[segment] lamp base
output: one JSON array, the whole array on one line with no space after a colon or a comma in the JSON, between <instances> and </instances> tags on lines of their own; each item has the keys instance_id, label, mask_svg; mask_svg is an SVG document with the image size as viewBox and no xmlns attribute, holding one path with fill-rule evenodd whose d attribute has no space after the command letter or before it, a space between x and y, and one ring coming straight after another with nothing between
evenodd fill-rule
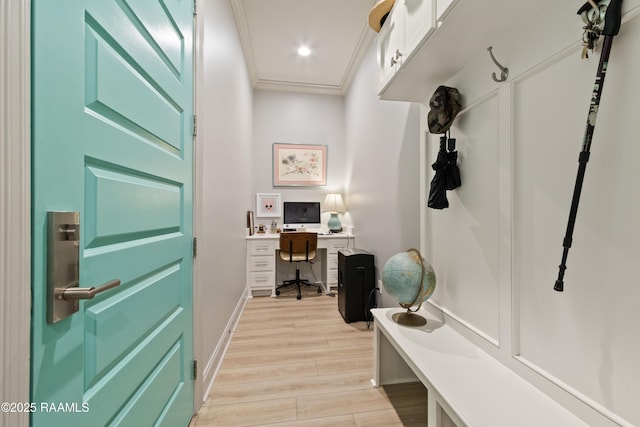
<instances>
[{"instance_id":1,"label":"lamp base","mask_svg":"<svg viewBox=\"0 0 640 427\"><path fill-rule=\"evenodd\" d=\"M427 324L427 320L422 316L414 313L408 312L400 312L392 315L392 320L400 325L412 327L416 327L423 326Z\"/></svg>"},{"instance_id":2,"label":"lamp base","mask_svg":"<svg viewBox=\"0 0 640 427\"><path fill-rule=\"evenodd\" d=\"M334 212L330 213L330 219L329 219L327 224L328 228L331 233L337 233L342 231L342 226L340 221L338 217L338 213L337 212Z\"/></svg>"}]
</instances>

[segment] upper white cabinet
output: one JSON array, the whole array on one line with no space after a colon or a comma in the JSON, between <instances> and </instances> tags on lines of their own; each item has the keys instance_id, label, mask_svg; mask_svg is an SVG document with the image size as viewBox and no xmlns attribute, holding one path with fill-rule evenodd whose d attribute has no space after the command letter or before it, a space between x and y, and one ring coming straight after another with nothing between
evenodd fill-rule
<instances>
[{"instance_id":1,"label":"upper white cabinet","mask_svg":"<svg viewBox=\"0 0 640 427\"><path fill-rule=\"evenodd\" d=\"M541 7L541 3L521 0L396 0L394 7L377 38L378 62L380 81L378 93L381 99L421 102L431 95L435 85L441 84L452 76L471 60L484 52L495 40L520 23L537 8Z\"/></svg>"},{"instance_id":2,"label":"upper white cabinet","mask_svg":"<svg viewBox=\"0 0 640 427\"><path fill-rule=\"evenodd\" d=\"M402 51L404 51L405 38L404 29L405 19L398 1L387 17L385 22L377 37L377 59L380 81L383 86L387 84L399 68L402 61Z\"/></svg>"},{"instance_id":3,"label":"upper white cabinet","mask_svg":"<svg viewBox=\"0 0 640 427\"><path fill-rule=\"evenodd\" d=\"M403 0L401 3L405 20L405 44L404 49L407 54L414 51L422 42L425 38L429 36L436 27L435 10L432 0Z\"/></svg>"},{"instance_id":4,"label":"upper white cabinet","mask_svg":"<svg viewBox=\"0 0 640 427\"><path fill-rule=\"evenodd\" d=\"M380 92L386 87L400 68L410 52L415 51L417 47L435 28L435 4L430 0L396 0L394 6L377 37L377 56L380 81Z\"/></svg>"}]
</instances>

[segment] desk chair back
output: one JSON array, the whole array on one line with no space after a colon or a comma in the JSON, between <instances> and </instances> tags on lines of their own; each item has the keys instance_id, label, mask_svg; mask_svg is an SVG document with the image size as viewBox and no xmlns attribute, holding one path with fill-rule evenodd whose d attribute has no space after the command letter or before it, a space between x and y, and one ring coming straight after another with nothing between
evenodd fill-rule
<instances>
[{"instance_id":1,"label":"desk chair back","mask_svg":"<svg viewBox=\"0 0 640 427\"><path fill-rule=\"evenodd\" d=\"M317 251L317 233L305 232L284 232L280 234L280 256L282 260L290 262L310 261L315 258Z\"/></svg>"}]
</instances>

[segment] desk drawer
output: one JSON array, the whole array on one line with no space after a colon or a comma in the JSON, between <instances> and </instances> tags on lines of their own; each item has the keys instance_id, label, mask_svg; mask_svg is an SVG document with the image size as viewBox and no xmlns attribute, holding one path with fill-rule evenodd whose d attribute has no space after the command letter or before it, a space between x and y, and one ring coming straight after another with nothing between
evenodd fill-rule
<instances>
[{"instance_id":1,"label":"desk drawer","mask_svg":"<svg viewBox=\"0 0 640 427\"><path fill-rule=\"evenodd\" d=\"M338 283L338 270L336 269L334 270L329 270L327 274L327 281L329 285L337 285Z\"/></svg>"},{"instance_id":2,"label":"desk drawer","mask_svg":"<svg viewBox=\"0 0 640 427\"><path fill-rule=\"evenodd\" d=\"M338 257L335 255L329 255L327 258L327 268L330 270L337 270L338 268Z\"/></svg>"},{"instance_id":3,"label":"desk drawer","mask_svg":"<svg viewBox=\"0 0 640 427\"><path fill-rule=\"evenodd\" d=\"M250 271L254 272L261 271L269 271L273 272L275 269L275 256L251 256L249 260L250 267Z\"/></svg>"},{"instance_id":4,"label":"desk drawer","mask_svg":"<svg viewBox=\"0 0 640 427\"><path fill-rule=\"evenodd\" d=\"M338 250L345 249L347 249L348 243L348 239L333 239L328 243L327 250L328 255L337 255Z\"/></svg>"},{"instance_id":5,"label":"desk drawer","mask_svg":"<svg viewBox=\"0 0 640 427\"><path fill-rule=\"evenodd\" d=\"M277 241L273 240L266 241L253 241L249 243L249 252L251 256L260 255L268 255L273 257Z\"/></svg>"},{"instance_id":6,"label":"desk drawer","mask_svg":"<svg viewBox=\"0 0 640 427\"><path fill-rule=\"evenodd\" d=\"M275 282L275 276L273 272L252 272L249 276L249 285L251 289L272 288Z\"/></svg>"}]
</instances>

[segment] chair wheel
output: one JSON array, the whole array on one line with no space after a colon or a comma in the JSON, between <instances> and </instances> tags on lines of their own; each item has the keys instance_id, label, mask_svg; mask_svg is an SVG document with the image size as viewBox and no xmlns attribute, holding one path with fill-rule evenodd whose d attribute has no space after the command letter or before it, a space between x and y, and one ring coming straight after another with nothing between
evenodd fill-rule
<instances>
[{"instance_id":1,"label":"chair wheel","mask_svg":"<svg viewBox=\"0 0 640 427\"><path fill-rule=\"evenodd\" d=\"M299 301L301 299L301 295L297 295L296 299L297 298Z\"/></svg>"},{"instance_id":2,"label":"chair wheel","mask_svg":"<svg viewBox=\"0 0 640 427\"><path fill-rule=\"evenodd\" d=\"M280 295L280 291L278 290L276 290L275 293L276 295Z\"/></svg>"}]
</instances>

